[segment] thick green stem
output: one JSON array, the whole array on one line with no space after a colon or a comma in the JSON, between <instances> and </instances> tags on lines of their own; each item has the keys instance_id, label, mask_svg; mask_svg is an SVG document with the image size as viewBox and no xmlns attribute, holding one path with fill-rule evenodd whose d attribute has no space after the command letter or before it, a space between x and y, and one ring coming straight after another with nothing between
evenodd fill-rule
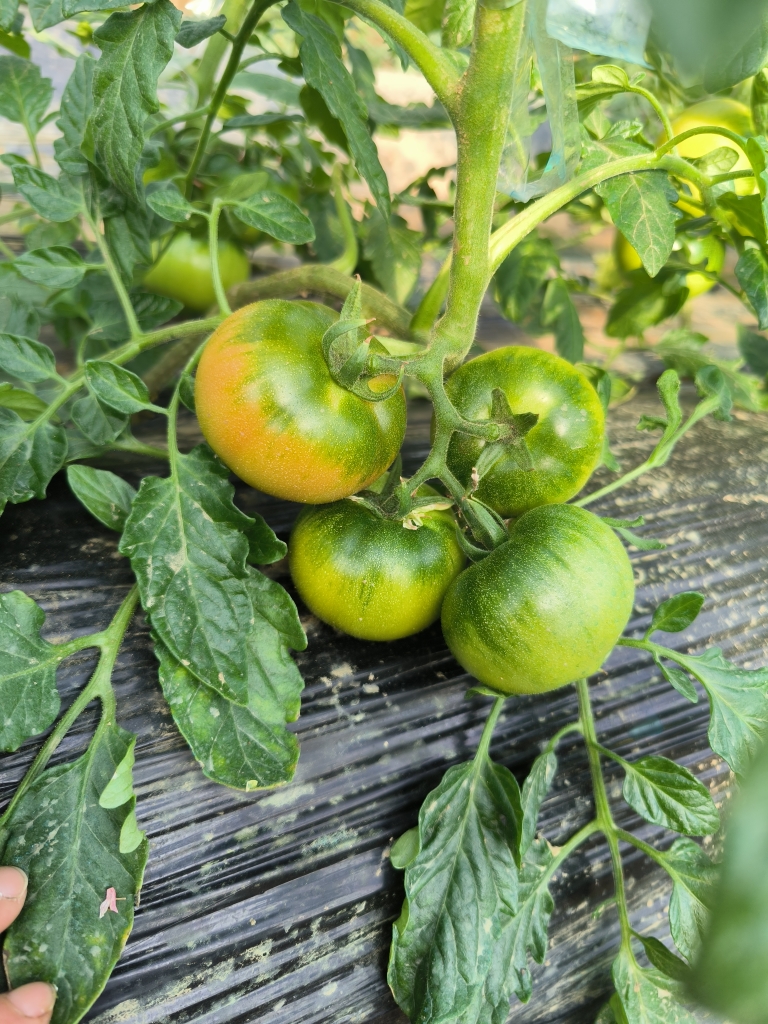
<instances>
[{"instance_id":1,"label":"thick green stem","mask_svg":"<svg viewBox=\"0 0 768 1024\"><path fill-rule=\"evenodd\" d=\"M0 848L3 844L3 827L26 792L40 774L76 719L94 699L99 698L102 703L102 721L114 721L115 700L111 682L111 674L126 630L135 610L138 599L138 587L134 585L120 606L108 628L101 633L78 639L62 646L69 648L68 653L90 646L101 647L101 655L97 666L88 683L58 722L31 765L0 820Z\"/></svg>"},{"instance_id":2,"label":"thick green stem","mask_svg":"<svg viewBox=\"0 0 768 1024\"><path fill-rule=\"evenodd\" d=\"M480 307L490 278L489 245L499 165L507 131L514 77L515 57L520 45L524 28L525 4L519 3L509 9L494 10L478 5L470 64L461 84L455 120L457 140L457 183L454 219L455 224L449 289L445 313L436 328L435 341L449 368L459 364L473 343Z\"/></svg>"},{"instance_id":3,"label":"thick green stem","mask_svg":"<svg viewBox=\"0 0 768 1024\"><path fill-rule=\"evenodd\" d=\"M456 100L460 77L456 67L444 50L432 43L428 36L395 10L380 0L343 0L343 5L370 21L397 42L419 68L439 100L453 119L456 111Z\"/></svg>"},{"instance_id":4,"label":"thick green stem","mask_svg":"<svg viewBox=\"0 0 768 1024\"><path fill-rule=\"evenodd\" d=\"M576 684L578 696L580 720L587 749L595 803L597 825L606 838L610 851L614 882L617 909L621 928L622 945L632 956L631 937L632 932L627 904L621 858L618 842L618 833L611 812L600 761L601 748L597 738L594 718L590 701L588 683L586 679L581 679Z\"/></svg>"},{"instance_id":5,"label":"thick green stem","mask_svg":"<svg viewBox=\"0 0 768 1024\"><path fill-rule=\"evenodd\" d=\"M203 158L211 132L213 123L225 98L232 80L237 72L244 49L263 14L274 4L277 0L254 0L253 5L246 15L233 43L229 59L212 99L195 153L185 179L185 195L189 198L192 192L195 176ZM206 97L198 96L199 102Z\"/></svg>"}]
</instances>

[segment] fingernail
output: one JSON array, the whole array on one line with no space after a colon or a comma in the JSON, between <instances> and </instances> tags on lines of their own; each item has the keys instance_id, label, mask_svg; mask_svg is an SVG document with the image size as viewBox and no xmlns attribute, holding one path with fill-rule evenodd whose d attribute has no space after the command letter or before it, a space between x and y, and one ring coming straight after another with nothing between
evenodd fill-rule
<instances>
[{"instance_id":1,"label":"fingernail","mask_svg":"<svg viewBox=\"0 0 768 1024\"><path fill-rule=\"evenodd\" d=\"M6 996L15 1009L25 1017L34 1018L50 1013L56 1000L56 990L54 986L43 982L34 982L10 991Z\"/></svg>"},{"instance_id":2,"label":"fingernail","mask_svg":"<svg viewBox=\"0 0 768 1024\"><path fill-rule=\"evenodd\" d=\"M7 899L16 900L24 896L26 892L28 883L27 875L19 868L10 866L0 868L0 899Z\"/></svg>"}]
</instances>

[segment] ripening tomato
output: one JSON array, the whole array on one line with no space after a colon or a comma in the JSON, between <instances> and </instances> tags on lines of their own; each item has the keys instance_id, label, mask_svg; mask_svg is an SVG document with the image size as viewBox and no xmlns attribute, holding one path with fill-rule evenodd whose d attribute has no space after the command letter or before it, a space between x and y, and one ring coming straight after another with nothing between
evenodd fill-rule
<instances>
[{"instance_id":1,"label":"ripening tomato","mask_svg":"<svg viewBox=\"0 0 768 1024\"><path fill-rule=\"evenodd\" d=\"M407 522L416 529L406 527L402 520L387 519L358 502L348 499L325 506L303 510L289 539L289 564L292 578L303 601L318 618L351 635L365 640L395 640L420 631L438 619L445 591L464 566L466 560L457 539L455 523L450 510L428 510Z\"/></svg>"},{"instance_id":2,"label":"ripening tomato","mask_svg":"<svg viewBox=\"0 0 768 1024\"><path fill-rule=\"evenodd\" d=\"M214 332L203 351L196 377L195 402L197 417L206 440L223 461L246 483L276 497L314 504L330 502L354 493L374 481L395 459L405 434L406 408L402 388L385 401L369 402L334 383L322 352L322 335L339 317L332 309L312 302L277 300L257 302L232 313ZM384 392L395 383L390 375L372 379L370 387Z\"/></svg>"},{"instance_id":3,"label":"ripening tomato","mask_svg":"<svg viewBox=\"0 0 768 1024\"><path fill-rule=\"evenodd\" d=\"M442 628L449 647L461 665L481 682L502 692L521 694L544 692L596 673L624 630L632 610L634 595L633 571L624 547L612 529L594 514L572 505L546 505L526 513L514 524L508 541L459 576L446 593L442 613Z\"/></svg>"},{"instance_id":4,"label":"ripening tomato","mask_svg":"<svg viewBox=\"0 0 768 1024\"><path fill-rule=\"evenodd\" d=\"M725 249L721 241L713 235L700 237L681 236L678 240L683 251L689 262L695 265L705 262L705 269L713 273L719 273L723 268L725 257ZM616 260L621 270L626 273L641 268L642 262L636 251L621 233L617 230L615 245ZM689 299L710 291L716 281L699 272L691 272L685 275L685 284L689 292Z\"/></svg>"},{"instance_id":5,"label":"ripening tomato","mask_svg":"<svg viewBox=\"0 0 768 1024\"><path fill-rule=\"evenodd\" d=\"M144 276L143 285L147 290L175 299L191 310L203 312L216 303L215 299L208 242L203 237L196 237L187 232L181 232L176 235L157 261ZM219 244L219 271L225 291L234 285L248 279L249 274L249 263L243 251L231 241L221 240Z\"/></svg>"},{"instance_id":6,"label":"ripening tomato","mask_svg":"<svg viewBox=\"0 0 768 1024\"><path fill-rule=\"evenodd\" d=\"M505 454L481 480L475 495L504 517L515 516L540 505L566 501L580 490L601 460L604 429L604 413L597 393L585 375L564 359L534 347L510 346L487 353L464 364L447 381L445 390L456 408L466 419L479 420L490 418L493 388L501 388L514 414L537 413L539 420L525 437L534 469L521 468L512 455ZM468 484L484 442L469 435L456 433L451 439L447 464L463 484Z\"/></svg>"}]
</instances>

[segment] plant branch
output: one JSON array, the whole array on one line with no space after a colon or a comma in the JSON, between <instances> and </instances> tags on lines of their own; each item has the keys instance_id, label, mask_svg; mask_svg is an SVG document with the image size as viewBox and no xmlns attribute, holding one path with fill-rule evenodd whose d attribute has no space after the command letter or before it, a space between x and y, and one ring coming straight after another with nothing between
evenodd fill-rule
<instances>
[{"instance_id":1,"label":"plant branch","mask_svg":"<svg viewBox=\"0 0 768 1024\"><path fill-rule=\"evenodd\" d=\"M349 208L343 196L341 164L337 163L333 170L333 198L336 211L341 227L344 244L344 249L341 255L327 265L346 275L351 275L354 271L358 261L358 245L354 222Z\"/></svg>"},{"instance_id":2,"label":"plant branch","mask_svg":"<svg viewBox=\"0 0 768 1024\"><path fill-rule=\"evenodd\" d=\"M454 119L460 79L459 71L443 49L432 43L428 36L395 10L380 0L343 0L343 5L374 24L397 42L419 68L448 114ZM338 4L342 0L332 0Z\"/></svg>"},{"instance_id":3,"label":"plant branch","mask_svg":"<svg viewBox=\"0 0 768 1024\"><path fill-rule=\"evenodd\" d=\"M206 104L193 111L175 116L165 120L154 126L149 133L150 137L180 122L186 122L194 120L208 113L210 105Z\"/></svg>"},{"instance_id":4,"label":"plant branch","mask_svg":"<svg viewBox=\"0 0 768 1024\"><path fill-rule=\"evenodd\" d=\"M222 206L220 200L215 199L208 216L209 230L209 248L212 280L217 303L221 312L226 317L232 313L222 284L219 265L218 227Z\"/></svg>"},{"instance_id":5,"label":"plant branch","mask_svg":"<svg viewBox=\"0 0 768 1024\"><path fill-rule=\"evenodd\" d=\"M84 216L93 234L103 260L105 269L112 283L127 323L132 341L141 338L143 334L130 299L108 245L96 222L89 213L85 212Z\"/></svg>"}]
</instances>

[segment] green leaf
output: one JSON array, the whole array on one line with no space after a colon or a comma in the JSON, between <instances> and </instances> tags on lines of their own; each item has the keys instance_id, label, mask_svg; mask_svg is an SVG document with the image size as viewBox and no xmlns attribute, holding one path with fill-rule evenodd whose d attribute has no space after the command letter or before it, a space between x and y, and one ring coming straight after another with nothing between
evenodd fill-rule
<instances>
[{"instance_id":1,"label":"green leaf","mask_svg":"<svg viewBox=\"0 0 768 1024\"><path fill-rule=\"evenodd\" d=\"M252 115L248 114L236 116L227 120L222 128L221 132L274 124L285 124L304 121L303 116L299 114L272 112Z\"/></svg>"},{"instance_id":2,"label":"green leaf","mask_svg":"<svg viewBox=\"0 0 768 1024\"><path fill-rule=\"evenodd\" d=\"M156 650L160 663L160 683L176 723L206 776L221 784L248 791L285 784L292 779L300 750L296 738L285 726L297 718L303 681L279 633L261 617L246 639L249 672L247 705L241 706L223 698L184 668L162 642L156 640Z\"/></svg>"},{"instance_id":3,"label":"green leaf","mask_svg":"<svg viewBox=\"0 0 768 1024\"><path fill-rule=\"evenodd\" d=\"M705 929L712 900L715 883L718 877L718 868L697 843L690 839L682 838L676 840L666 853L657 853L657 858L673 880L673 890L669 907L669 920L672 937L676 945L683 955L690 960L695 956Z\"/></svg>"},{"instance_id":4,"label":"green leaf","mask_svg":"<svg viewBox=\"0 0 768 1024\"><path fill-rule=\"evenodd\" d=\"M656 653L654 653L654 661L661 671L663 676L676 690L693 703L698 703L698 694L694 685L686 673L679 669L664 665Z\"/></svg>"},{"instance_id":5,"label":"green leaf","mask_svg":"<svg viewBox=\"0 0 768 1024\"><path fill-rule=\"evenodd\" d=\"M6 31L12 31L17 16L18 8L18 0L0 0L0 28Z\"/></svg>"},{"instance_id":6,"label":"green leaf","mask_svg":"<svg viewBox=\"0 0 768 1024\"><path fill-rule=\"evenodd\" d=\"M27 739L44 731L55 719L59 711L60 701L56 685L56 669L61 657L55 646L42 639L40 634L45 618L43 610L20 590L0 595L0 705L3 709L0 727L0 750L13 752Z\"/></svg>"},{"instance_id":7,"label":"green leaf","mask_svg":"<svg viewBox=\"0 0 768 1024\"><path fill-rule=\"evenodd\" d=\"M624 800L645 820L687 835L703 836L716 832L719 826L719 814L707 789L685 768L666 758L659 756L648 756L632 763L622 760L621 764L626 773L623 789Z\"/></svg>"},{"instance_id":8,"label":"green leaf","mask_svg":"<svg viewBox=\"0 0 768 1024\"><path fill-rule=\"evenodd\" d=\"M175 40L178 45L188 49L214 35L225 25L227 19L223 14L218 16L198 21L192 20L183 20L176 35Z\"/></svg>"},{"instance_id":9,"label":"green leaf","mask_svg":"<svg viewBox=\"0 0 768 1024\"><path fill-rule=\"evenodd\" d=\"M29 60L15 55L0 56L0 115L14 122L25 125L33 136L37 134L52 97L53 92L51 80L41 76L39 68Z\"/></svg>"},{"instance_id":10,"label":"green leaf","mask_svg":"<svg viewBox=\"0 0 768 1024\"><path fill-rule=\"evenodd\" d=\"M469 45L472 39L476 4L476 0L445 0L442 21L442 34L441 45L446 48L455 49L460 49Z\"/></svg>"},{"instance_id":11,"label":"green leaf","mask_svg":"<svg viewBox=\"0 0 768 1024\"><path fill-rule=\"evenodd\" d=\"M0 382L0 407L13 410L26 420L34 419L47 408L47 404L34 393L25 389L17 388L6 382Z\"/></svg>"},{"instance_id":12,"label":"green leaf","mask_svg":"<svg viewBox=\"0 0 768 1024\"><path fill-rule=\"evenodd\" d=\"M152 262L150 235L150 222L146 208L136 204L131 204L121 213L104 219L104 231L110 249L126 285L131 286L136 266L148 267ZM136 307L137 318L140 310Z\"/></svg>"},{"instance_id":13,"label":"green leaf","mask_svg":"<svg viewBox=\"0 0 768 1024\"><path fill-rule=\"evenodd\" d=\"M596 186L595 190L603 200L611 215L613 221L638 254L649 277L655 277L671 255L675 237L675 227L677 212L671 204L677 200L677 194L665 172L649 171L615 177Z\"/></svg>"},{"instance_id":14,"label":"green leaf","mask_svg":"<svg viewBox=\"0 0 768 1024\"><path fill-rule=\"evenodd\" d=\"M540 807L550 787L557 769L557 758L553 751L547 750L536 758L526 779L523 784L521 797L522 815L521 842L521 854L524 855L534 840Z\"/></svg>"},{"instance_id":15,"label":"green leaf","mask_svg":"<svg viewBox=\"0 0 768 1024\"><path fill-rule=\"evenodd\" d=\"M82 211L82 198L66 180L56 179L38 169L26 164L15 164L12 168L15 185L20 193L40 215L48 220L60 223L71 220Z\"/></svg>"},{"instance_id":16,"label":"green leaf","mask_svg":"<svg viewBox=\"0 0 768 1024\"><path fill-rule=\"evenodd\" d=\"M137 169L144 142L144 124L148 116L158 110L157 87L158 77L172 56L174 40L182 15L168 0L157 0L129 12L114 12L93 35L102 52L94 70L93 83L93 107L88 126L89 145L101 161L111 182L123 193L133 199L138 199Z\"/></svg>"},{"instance_id":17,"label":"green leaf","mask_svg":"<svg viewBox=\"0 0 768 1024\"><path fill-rule=\"evenodd\" d=\"M128 424L128 418L125 414L119 413L101 405L94 395L90 394L74 402L70 413L72 421L85 436L96 445L105 445L111 443L121 434Z\"/></svg>"},{"instance_id":18,"label":"green leaf","mask_svg":"<svg viewBox=\"0 0 768 1024\"><path fill-rule=\"evenodd\" d=\"M28 0L28 6L34 27L37 32L40 32L47 28L57 24L64 20L66 16L63 12L62 7L63 0Z\"/></svg>"},{"instance_id":19,"label":"green leaf","mask_svg":"<svg viewBox=\"0 0 768 1024\"><path fill-rule=\"evenodd\" d=\"M22 472L28 464L32 446L32 439L28 426L15 411L0 406L0 513L8 500L15 501L27 500L33 496L31 492L24 493L17 490L17 483Z\"/></svg>"},{"instance_id":20,"label":"green leaf","mask_svg":"<svg viewBox=\"0 0 768 1024\"><path fill-rule=\"evenodd\" d=\"M38 499L45 499L47 486L51 479L63 466L67 456L67 437L63 427L44 421L34 430L28 465L20 474L16 485ZM12 501L18 500L12 497Z\"/></svg>"},{"instance_id":21,"label":"green leaf","mask_svg":"<svg viewBox=\"0 0 768 1024\"><path fill-rule=\"evenodd\" d=\"M390 852L390 862L395 869L399 870L403 870L413 862L419 852L420 846L419 831L418 827L413 827L405 832L392 846Z\"/></svg>"},{"instance_id":22,"label":"green leaf","mask_svg":"<svg viewBox=\"0 0 768 1024\"><path fill-rule=\"evenodd\" d=\"M744 290L756 314L761 331L768 328L768 261L760 248L745 248L736 265L735 272L737 279Z\"/></svg>"},{"instance_id":23,"label":"green leaf","mask_svg":"<svg viewBox=\"0 0 768 1024\"><path fill-rule=\"evenodd\" d=\"M560 263L551 241L532 233L523 240L506 258L498 269L494 277L494 297L505 317L512 322L519 323L528 312L553 270L559 271Z\"/></svg>"},{"instance_id":24,"label":"green leaf","mask_svg":"<svg viewBox=\"0 0 768 1024\"><path fill-rule=\"evenodd\" d=\"M768 935L765 928L768 915L768 748L764 748L748 775L729 815L721 877L712 906L710 924L694 969L693 991L697 998L729 1019L747 1024L761 1024L768 1004Z\"/></svg>"},{"instance_id":25,"label":"green leaf","mask_svg":"<svg viewBox=\"0 0 768 1024\"><path fill-rule=\"evenodd\" d=\"M406 0L403 15L421 30L428 33L440 29L445 0Z\"/></svg>"},{"instance_id":26,"label":"green leaf","mask_svg":"<svg viewBox=\"0 0 768 1024\"><path fill-rule=\"evenodd\" d=\"M0 26L0 47L6 49L22 58L29 59L31 56L31 49L29 43L19 31L7 31ZM9 5L9 0L0 0L0 23L3 19L2 10L4 6L13 6L14 0Z\"/></svg>"},{"instance_id":27,"label":"green leaf","mask_svg":"<svg viewBox=\"0 0 768 1024\"><path fill-rule=\"evenodd\" d=\"M176 472L169 478L144 477L119 545L122 553L129 556L139 584L142 601L161 640L183 666L224 697L244 706L248 703L249 656L242 639L250 633L255 611L251 595L250 570L245 562L249 554L249 532L255 523L232 505L233 488L228 479L228 470L204 444L189 454L175 456Z\"/></svg>"},{"instance_id":28,"label":"green leaf","mask_svg":"<svg viewBox=\"0 0 768 1024\"><path fill-rule=\"evenodd\" d=\"M134 373L107 360L88 360L85 364L85 377L88 388L100 403L120 413L128 415L144 410L151 405L149 392L143 381Z\"/></svg>"},{"instance_id":29,"label":"green leaf","mask_svg":"<svg viewBox=\"0 0 768 1024\"><path fill-rule=\"evenodd\" d=\"M313 240L315 236L314 228L311 221L294 202L277 192L261 191L236 204L234 210L237 217L245 223L262 231L278 240L295 244L303 244Z\"/></svg>"},{"instance_id":30,"label":"green leaf","mask_svg":"<svg viewBox=\"0 0 768 1024\"><path fill-rule=\"evenodd\" d=\"M623 947L613 965L612 973L615 987L620 1000L627 1024L696 1024L695 1018L678 1000L679 989L670 978L656 970L640 969L630 951Z\"/></svg>"},{"instance_id":31,"label":"green leaf","mask_svg":"<svg viewBox=\"0 0 768 1024\"><path fill-rule=\"evenodd\" d=\"M683 984L688 983L691 977L691 969L684 961L673 953L659 940L651 936L643 936L633 931L634 936L640 941L649 960L654 967L663 974L677 982Z\"/></svg>"},{"instance_id":32,"label":"green leaf","mask_svg":"<svg viewBox=\"0 0 768 1024\"><path fill-rule=\"evenodd\" d=\"M283 587L275 581L257 571L251 571L248 578L250 595L254 609L260 615L281 635L283 642L296 650L304 650L307 645L307 639L300 622L295 604Z\"/></svg>"},{"instance_id":33,"label":"green leaf","mask_svg":"<svg viewBox=\"0 0 768 1024\"><path fill-rule=\"evenodd\" d=\"M7 976L11 987L42 980L55 984L58 991L51 1024L75 1024L99 996L123 948L133 923L134 901L141 884L147 853L146 839L129 853L120 852L121 837L126 821L131 822L135 800L131 795L120 807L102 807L99 799L132 748L136 738L113 724L101 723L87 751L76 761L48 769L36 779L12 813L2 862L23 868L30 878L25 908L6 934L4 952ZM116 889L118 911L99 916L101 904L110 888Z\"/></svg>"},{"instance_id":34,"label":"green leaf","mask_svg":"<svg viewBox=\"0 0 768 1024\"><path fill-rule=\"evenodd\" d=\"M54 140L54 149L57 162L64 172L71 175L87 174L89 165L81 150L85 136L86 126L92 110L93 100L93 77L96 61L89 53L82 53L78 58L62 95L59 118L56 123L63 136Z\"/></svg>"},{"instance_id":35,"label":"green leaf","mask_svg":"<svg viewBox=\"0 0 768 1024\"><path fill-rule=\"evenodd\" d=\"M739 351L753 373L763 377L768 376L768 340L762 335L748 329L742 324L737 324L737 340Z\"/></svg>"},{"instance_id":36,"label":"green leaf","mask_svg":"<svg viewBox=\"0 0 768 1024\"><path fill-rule=\"evenodd\" d=\"M640 277L629 287L619 292L616 301L609 311L605 332L611 337L641 336L647 329L674 315L681 309L688 297L688 289L683 285L684 276L676 273L668 277L666 270L653 279L646 276Z\"/></svg>"},{"instance_id":37,"label":"green leaf","mask_svg":"<svg viewBox=\"0 0 768 1024\"><path fill-rule=\"evenodd\" d=\"M452 767L422 806L419 816L420 852L405 870L406 904L394 928L388 980L397 1002L410 1018L425 1023L459 1018L481 999L486 976L497 953L497 943L505 927L510 927L518 908L517 866L521 821L520 793L515 779L508 770L480 754L473 761Z\"/></svg>"},{"instance_id":38,"label":"green leaf","mask_svg":"<svg viewBox=\"0 0 768 1024\"><path fill-rule=\"evenodd\" d=\"M655 347L656 351L666 364L676 370L682 376L696 379L706 384L708 374L712 374L712 367L722 375L733 402L737 403L740 407L755 410L761 408L757 380L739 371L739 361L718 360L702 349L702 344L708 339L704 336L684 328L668 331ZM717 386L714 390L722 390L722 382L715 377L711 378Z\"/></svg>"},{"instance_id":39,"label":"green leaf","mask_svg":"<svg viewBox=\"0 0 768 1024\"><path fill-rule=\"evenodd\" d=\"M582 360L585 338L578 314L565 281L558 277L548 281L542 306L542 323L554 327L556 350L559 355L572 363Z\"/></svg>"},{"instance_id":40,"label":"green leaf","mask_svg":"<svg viewBox=\"0 0 768 1024\"><path fill-rule=\"evenodd\" d=\"M86 266L79 254L69 246L51 246L53 247L33 249L17 257L14 262L16 269L27 279L51 289L67 289L77 286L85 275Z\"/></svg>"},{"instance_id":41,"label":"green leaf","mask_svg":"<svg viewBox=\"0 0 768 1024\"><path fill-rule=\"evenodd\" d=\"M353 79L342 62L337 38L324 21L303 11L293 0L282 11L283 18L292 29L302 37L300 55L307 83L321 93L332 115L341 122L358 170L368 183L379 211L387 220L390 213L390 197L388 183L367 125L367 111L364 103L356 91Z\"/></svg>"},{"instance_id":42,"label":"green leaf","mask_svg":"<svg viewBox=\"0 0 768 1024\"><path fill-rule=\"evenodd\" d=\"M288 79L274 75L244 71L236 76L233 83L235 86L251 90L266 98L286 106L296 107L300 105L299 98L301 87Z\"/></svg>"},{"instance_id":43,"label":"green leaf","mask_svg":"<svg viewBox=\"0 0 768 1024\"><path fill-rule=\"evenodd\" d=\"M404 227L390 223L377 213L371 217L369 230L364 240L364 255L371 263L377 279L388 295L400 304L404 304L412 293L418 281L421 265L421 253L417 243L418 235Z\"/></svg>"},{"instance_id":44,"label":"green leaf","mask_svg":"<svg viewBox=\"0 0 768 1024\"><path fill-rule=\"evenodd\" d=\"M682 592L665 601L655 609L650 628L650 632L658 630L669 632L678 632L684 630L695 621L705 600L705 596L698 592Z\"/></svg>"},{"instance_id":45,"label":"green leaf","mask_svg":"<svg viewBox=\"0 0 768 1024\"><path fill-rule=\"evenodd\" d=\"M182 223L186 221L190 214L195 212L195 208L186 199L174 185L154 192L147 196L147 204L153 211L166 220L176 223Z\"/></svg>"},{"instance_id":46,"label":"green leaf","mask_svg":"<svg viewBox=\"0 0 768 1024\"><path fill-rule=\"evenodd\" d=\"M118 532L122 532L136 494L135 489L123 479L110 472L82 465L70 465L67 469L67 479L71 490L89 512L104 525Z\"/></svg>"},{"instance_id":47,"label":"green leaf","mask_svg":"<svg viewBox=\"0 0 768 1024\"><path fill-rule=\"evenodd\" d=\"M0 368L17 379L32 383L36 383L52 379L56 376L55 357L49 347L32 339L6 333L0 333Z\"/></svg>"},{"instance_id":48,"label":"green leaf","mask_svg":"<svg viewBox=\"0 0 768 1024\"><path fill-rule=\"evenodd\" d=\"M748 670L738 668L723 658L721 650L715 646L699 656L684 655L678 652L662 649L662 655L678 664L697 679L704 686L710 701L711 717L708 736L712 750L721 756L738 776L745 773L749 762L759 747L768 730L768 669Z\"/></svg>"}]
</instances>

